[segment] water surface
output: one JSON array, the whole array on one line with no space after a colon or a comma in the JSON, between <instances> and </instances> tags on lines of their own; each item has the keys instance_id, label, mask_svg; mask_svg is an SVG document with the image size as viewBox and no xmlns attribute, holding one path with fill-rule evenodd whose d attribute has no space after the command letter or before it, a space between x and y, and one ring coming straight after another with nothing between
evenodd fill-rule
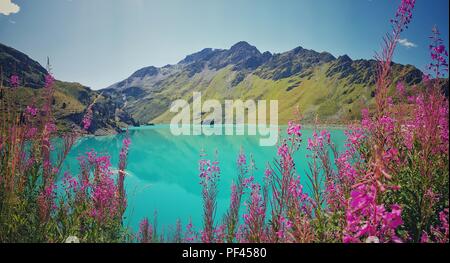
<instances>
[{"instance_id":1,"label":"water surface","mask_svg":"<svg viewBox=\"0 0 450 263\"><path fill-rule=\"evenodd\" d=\"M222 136L172 136L168 125L159 125L131 129L129 133L132 143L130 149L127 169L126 188L128 199L128 207L126 213L126 224L136 231L142 218L147 216L151 221L156 210L158 214L158 227L166 232L171 230L177 219L181 219L183 226L191 218L194 225L200 228L202 221L202 202L200 194L198 163L200 153L202 149L213 160L217 150L221 171L221 178L219 184L218 206L217 217L221 218L229 205L230 189L231 183L237 176L236 158L241 148L248 155L252 154L256 166L255 177L259 180L263 177L265 168L270 163L276 158L276 146L268 147L259 147L259 137L246 135ZM98 152L110 155L113 166L117 167L119 152L121 148L124 134L107 136L82 138L73 148L66 161L66 168L76 173L78 169L76 157L92 149ZM294 156L298 169L299 175L305 177L307 155L306 139L312 136L312 129L302 129L304 143L299 152ZM331 138L338 148L342 149L345 137L342 129L330 129ZM283 132L286 127L282 127Z\"/></svg>"}]
</instances>

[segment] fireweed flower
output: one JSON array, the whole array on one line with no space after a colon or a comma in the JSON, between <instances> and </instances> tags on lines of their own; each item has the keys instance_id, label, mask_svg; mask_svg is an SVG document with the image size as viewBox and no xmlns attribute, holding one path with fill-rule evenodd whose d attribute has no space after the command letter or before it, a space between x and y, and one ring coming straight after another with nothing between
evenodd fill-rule
<instances>
[{"instance_id":1,"label":"fireweed flower","mask_svg":"<svg viewBox=\"0 0 450 263\"><path fill-rule=\"evenodd\" d=\"M10 78L10 82L11 88L15 88L19 87L20 83L19 76L15 75L12 75Z\"/></svg>"},{"instance_id":2,"label":"fireweed flower","mask_svg":"<svg viewBox=\"0 0 450 263\"><path fill-rule=\"evenodd\" d=\"M238 157L238 160L237 161L238 165L246 165L247 161L246 163L246 158L245 154L241 153L240 153Z\"/></svg>"},{"instance_id":3,"label":"fireweed flower","mask_svg":"<svg viewBox=\"0 0 450 263\"><path fill-rule=\"evenodd\" d=\"M287 134L289 135L293 135L300 136L302 135L300 131L301 129L301 125L299 124L295 124L294 122L290 121L288 123Z\"/></svg>"},{"instance_id":4,"label":"fireweed flower","mask_svg":"<svg viewBox=\"0 0 450 263\"><path fill-rule=\"evenodd\" d=\"M216 243L223 243L226 239L227 235L226 230L227 226L224 224L217 226L216 229L214 231L215 240L213 241Z\"/></svg>"},{"instance_id":5,"label":"fireweed flower","mask_svg":"<svg viewBox=\"0 0 450 263\"><path fill-rule=\"evenodd\" d=\"M153 239L153 226L149 223L148 218L144 218L140 223L139 228L139 234L138 241L141 243L151 243Z\"/></svg>"},{"instance_id":6,"label":"fireweed flower","mask_svg":"<svg viewBox=\"0 0 450 263\"><path fill-rule=\"evenodd\" d=\"M112 178L108 177L109 176L102 175L97 182L93 185L92 194L94 205L94 209L93 207L92 214L97 220L102 221L105 217L110 216L114 216L118 208L118 205L116 201L116 187Z\"/></svg>"},{"instance_id":7,"label":"fireweed flower","mask_svg":"<svg viewBox=\"0 0 450 263\"><path fill-rule=\"evenodd\" d=\"M400 81L400 82L397 83L396 89L397 93L401 96L404 96L406 91L404 83Z\"/></svg>"},{"instance_id":8,"label":"fireweed flower","mask_svg":"<svg viewBox=\"0 0 450 263\"><path fill-rule=\"evenodd\" d=\"M308 139L307 149L311 151L315 149L316 148L323 148L325 144L329 144L331 143L331 139L330 134L327 130L323 130L320 132L320 136L315 130L313 133L313 137Z\"/></svg>"},{"instance_id":9,"label":"fireweed flower","mask_svg":"<svg viewBox=\"0 0 450 263\"><path fill-rule=\"evenodd\" d=\"M55 80L53 76L51 74L47 74L45 77L45 87L47 88L51 88L53 85Z\"/></svg>"},{"instance_id":10,"label":"fireweed flower","mask_svg":"<svg viewBox=\"0 0 450 263\"><path fill-rule=\"evenodd\" d=\"M303 189L303 185L300 182L300 177L299 175L296 179L292 180L291 181L289 185L289 192L291 195L291 196L296 198L299 202L300 203L304 203L304 202L309 200L309 199L308 195L304 193Z\"/></svg>"},{"instance_id":11,"label":"fireweed flower","mask_svg":"<svg viewBox=\"0 0 450 263\"><path fill-rule=\"evenodd\" d=\"M266 168L265 172L264 173L266 179L269 179L272 175L273 173L271 169L270 168Z\"/></svg>"},{"instance_id":12,"label":"fireweed flower","mask_svg":"<svg viewBox=\"0 0 450 263\"><path fill-rule=\"evenodd\" d=\"M377 237L382 242L403 242L396 234L396 229L404 223L401 217L401 210L400 206L396 204L392 205L390 212L385 209L384 205L378 205L376 201L377 191L375 186L362 184L356 188L351 193L351 197L346 214L346 218L347 224L344 233L344 237L343 241L346 243L355 242L361 242L361 240L370 237Z\"/></svg>"},{"instance_id":13,"label":"fireweed flower","mask_svg":"<svg viewBox=\"0 0 450 263\"><path fill-rule=\"evenodd\" d=\"M408 103L412 103L411 104L415 102L416 101L416 97L414 96L407 96L407 99Z\"/></svg>"},{"instance_id":14,"label":"fireweed flower","mask_svg":"<svg viewBox=\"0 0 450 263\"><path fill-rule=\"evenodd\" d=\"M282 144L282 145L278 147L278 149L277 154L282 157L285 157L289 155L289 150L287 144Z\"/></svg>"},{"instance_id":15,"label":"fireweed flower","mask_svg":"<svg viewBox=\"0 0 450 263\"><path fill-rule=\"evenodd\" d=\"M254 176L250 176L250 177L244 179L243 185L245 188L249 188L251 189L254 182Z\"/></svg>"},{"instance_id":16,"label":"fireweed flower","mask_svg":"<svg viewBox=\"0 0 450 263\"><path fill-rule=\"evenodd\" d=\"M122 148L120 153L119 156L121 159L125 159L127 156L128 152L131 142L130 138L128 137L127 137L123 139L122 144Z\"/></svg>"},{"instance_id":17,"label":"fireweed flower","mask_svg":"<svg viewBox=\"0 0 450 263\"><path fill-rule=\"evenodd\" d=\"M435 26L432 30L432 36L430 36L431 40L432 40L432 44L430 44L429 48L431 52L431 59L432 61L428 67L429 70L433 71L435 78L439 78L446 72L448 72L448 61L447 63L448 54L442 38L441 39L439 29ZM428 75L427 78L431 78Z\"/></svg>"},{"instance_id":18,"label":"fireweed flower","mask_svg":"<svg viewBox=\"0 0 450 263\"><path fill-rule=\"evenodd\" d=\"M81 175L79 180L80 190L88 195L91 199L91 203L92 205L88 214L99 223L104 223L111 219L117 218L117 216L121 216L124 210L120 199L118 186L112 177L113 173L111 169L110 156L101 156L92 150L92 151L86 153L86 155L79 158L79 160L81 171Z\"/></svg>"},{"instance_id":19,"label":"fireweed flower","mask_svg":"<svg viewBox=\"0 0 450 263\"><path fill-rule=\"evenodd\" d=\"M34 103L29 105L22 111L8 109L11 113L11 120L2 118L4 128L0 128L0 160L7 160L6 165L7 174L16 175L11 182L7 181L4 173L0 174L0 184L3 190L12 191L19 196L25 198L16 201L34 203L37 209L23 211L23 208L18 209L20 218L27 217L32 221L38 223L28 226L15 220L13 224L18 224L19 228L29 233L27 240L55 242L57 237L75 235L83 237L83 241L95 241L102 240L107 241L117 240L121 237L122 218L124 209L118 201L120 196L116 182L112 172L109 157L99 155L94 152L89 152L85 158L79 158L80 166L80 174L76 177L72 177L69 173L65 173L61 185L56 177L73 143L78 139L78 132L57 134L62 137L62 144L55 148L51 142L56 136L57 129L52 110L54 99L54 79L50 74L45 77L45 88L39 90L42 96L42 103L39 109ZM124 146L119 157L123 161L120 167L123 171L126 165L125 158L130 144L129 140L124 140ZM19 77L11 77L12 88L19 86ZM23 236L12 239L2 234L2 239L15 240L23 240ZM13 204L0 200L0 206L7 207ZM17 105L17 103L7 103L6 106ZM62 191L57 191L57 187L63 187ZM24 208L29 207L28 203L24 203ZM2 168L5 162L0 161ZM15 217L15 213L7 216ZM8 147L5 152L5 142Z\"/></svg>"},{"instance_id":20,"label":"fireweed flower","mask_svg":"<svg viewBox=\"0 0 450 263\"><path fill-rule=\"evenodd\" d=\"M415 4L415 0L403 0L398 8L394 19L391 19L391 23L396 27L402 32L404 28L408 28L408 24L411 22L412 18L412 12L414 8Z\"/></svg>"},{"instance_id":21,"label":"fireweed flower","mask_svg":"<svg viewBox=\"0 0 450 263\"><path fill-rule=\"evenodd\" d=\"M51 183L42 190L37 199L37 202L39 210L39 214L41 222L47 222L50 218L51 214L56 208L55 200L56 196L56 190L57 186L53 183Z\"/></svg>"},{"instance_id":22,"label":"fireweed flower","mask_svg":"<svg viewBox=\"0 0 450 263\"><path fill-rule=\"evenodd\" d=\"M293 226L291 221L286 218L282 216L281 215L279 221L281 224L280 228L276 233L278 238L283 241L287 241L288 238L287 233L291 230L292 226Z\"/></svg>"},{"instance_id":23,"label":"fireweed flower","mask_svg":"<svg viewBox=\"0 0 450 263\"><path fill-rule=\"evenodd\" d=\"M65 190L67 194L75 193L78 189L79 183L78 185L78 181L68 172L65 172L63 178L63 185Z\"/></svg>"},{"instance_id":24,"label":"fireweed flower","mask_svg":"<svg viewBox=\"0 0 450 263\"><path fill-rule=\"evenodd\" d=\"M244 204L247 208L247 211L243 215L244 224L240 230L241 239L247 242L261 242L265 241L264 225L265 221L266 208L266 204L263 197L260 192L261 188L259 184L253 184L251 188L250 200Z\"/></svg>"},{"instance_id":25,"label":"fireweed flower","mask_svg":"<svg viewBox=\"0 0 450 263\"><path fill-rule=\"evenodd\" d=\"M225 215L224 221L225 223L223 226L226 232L225 236L225 240L230 243L234 241L236 237L236 232L238 223L239 212L241 204L241 200L245 190L252 183L254 179L253 175L248 177L249 172L253 169L254 164L252 158L250 161L250 165L247 165L247 159L245 154L242 149L237 158L237 166L238 174L237 183L233 182L231 187L231 191L230 206L228 210ZM218 234L224 234L222 233L215 233Z\"/></svg>"},{"instance_id":26,"label":"fireweed flower","mask_svg":"<svg viewBox=\"0 0 450 263\"><path fill-rule=\"evenodd\" d=\"M392 58L396 47L400 38L401 33L407 28L412 19L412 14L415 4L415 0L402 0L400 5L398 8L394 19L391 19L392 31L391 33L386 35L384 39L384 44L382 52L375 55L378 62L378 69L376 85L376 90L377 94L375 98L376 102L377 110L380 115L387 109L387 101L386 99L391 81L389 77L390 75Z\"/></svg>"},{"instance_id":27,"label":"fireweed flower","mask_svg":"<svg viewBox=\"0 0 450 263\"><path fill-rule=\"evenodd\" d=\"M37 115L38 111L38 109L36 107L32 106L27 106L26 111L26 113L30 115L31 117L35 117Z\"/></svg>"},{"instance_id":28,"label":"fireweed flower","mask_svg":"<svg viewBox=\"0 0 450 263\"><path fill-rule=\"evenodd\" d=\"M353 127L349 130L358 130L358 135L362 137L363 133L361 130L361 128L363 129L369 131L373 129L374 127L373 128L374 123L373 123L368 109L362 109L361 112L361 127L362 128L357 127ZM356 138L354 139L358 139L360 138ZM347 133L346 135L348 136Z\"/></svg>"},{"instance_id":29,"label":"fireweed flower","mask_svg":"<svg viewBox=\"0 0 450 263\"><path fill-rule=\"evenodd\" d=\"M392 162L399 163L400 161L399 156L398 158L399 153L398 149L394 148L391 148L386 151L383 152L383 156L382 157L384 162L388 162L386 163Z\"/></svg>"},{"instance_id":30,"label":"fireweed flower","mask_svg":"<svg viewBox=\"0 0 450 263\"><path fill-rule=\"evenodd\" d=\"M89 106L86 113L83 118L82 121L82 127L84 131L86 131L90 128L92 121L93 115L92 106Z\"/></svg>"},{"instance_id":31,"label":"fireweed flower","mask_svg":"<svg viewBox=\"0 0 450 263\"><path fill-rule=\"evenodd\" d=\"M432 243L430 242L439 243L448 243L449 241L449 209L448 207L439 213L439 225L435 225L430 227L430 234L426 233L428 232L423 231L420 242L425 243Z\"/></svg>"},{"instance_id":32,"label":"fireweed flower","mask_svg":"<svg viewBox=\"0 0 450 263\"><path fill-rule=\"evenodd\" d=\"M26 138L29 139L34 137L37 133L37 128L33 127L32 127L28 129L26 133Z\"/></svg>"},{"instance_id":33,"label":"fireweed flower","mask_svg":"<svg viewBox=\"0 0 450 263\"><path fill-rule=\"evenodd\" d=\"M215 238L216 238L215 233L214 219L217 205L218 181L220 177L220 169L216 160L212 162L203 158L206 157L205 153L201 153L201 158L202 158L199 162L200 178L200 184L202 187L202 194L204 213L203 218L204 228L201 232L201 238L202 242L207 243L214 242Z\"/></svg>"},{"instance_id":34,"label":"fireweed flower","mask_svg":"<svg viewBox=\"0 0 450 263\"><path fill-rule=\"evenodd\" d=\"M321 134L321 136L325 142L326 144L330 144L331 142L331 136L328 130L322 130L320 134Z\"/></svg>"},{"instance_id":35,"label":"fireweed flower","mask_svg":"<svg viewBox=\"0 0 450 263\"><path fill-rule=\"evenodd\" d=\"M194 227L192 223L192 221L190 218L188 225L187 223L186 228L184 240L185 243L193 243L197 241L198 237L198 235L194 229Z\"/></svg>"},{"instance_id":36,"label":"fireweed flower","mask_svg":"<svg viewBox=\"0 0 450 263\"><path fill-rule=\"evenodd\" d=\"M91 125L91 121L93 121L89 118L84 118L82 121L82 125L84 126L82 126L84 130L88 130Z\"/></svg>"},{"instance_id":37,"label":"fireweed flower","mask_svg":"<svg viewBox=\"0 0 450 263\"><path fill-rule=\"evenodd\" d=\"M119 171L117 183L120 206L120 209L124 211L127 202L126 197L124 183L126 173L125 172L126 165L127 163L128 153L131 142L127 131L127 136L123 139L122 144L122 148L119 155L119 167L118 171Z\"/></svg>"},{"instance_id":38,"label":"fireweed flower","mask_svg":"<svg viewBox=\"0 0 450 263\"><path fill-rule=\"evenodd\" d=\"M390 95L388 98L387 96L387 102L388 106L392 107L394 104L393 99Z\"/></svg>"}]
</instances>

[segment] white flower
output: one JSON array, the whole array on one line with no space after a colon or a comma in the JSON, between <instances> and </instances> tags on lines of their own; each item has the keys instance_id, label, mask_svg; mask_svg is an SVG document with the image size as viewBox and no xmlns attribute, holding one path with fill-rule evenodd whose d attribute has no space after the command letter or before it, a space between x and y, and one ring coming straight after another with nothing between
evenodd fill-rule
<instances>
[{"instance_id":1,"label":"white flower","mask_svg":"<svg viewBox=\"0 0 450 263\"><path fill-rule=\"evenodd\" d=\"M377 238L379 237L374 236L370 236L366 239L365 243L380 243L379 239Z\"/></svg>"},{"instance_id":2,"label":"white flower","mask_svg":"<svg viewBox=\"0 0 450 263\"><path fill-rule=\"evenodd\" d=\"M65 243L80 243L80 241L78 237L74 236L69 236L65 241Z\"/></svg>"}]
</instances>

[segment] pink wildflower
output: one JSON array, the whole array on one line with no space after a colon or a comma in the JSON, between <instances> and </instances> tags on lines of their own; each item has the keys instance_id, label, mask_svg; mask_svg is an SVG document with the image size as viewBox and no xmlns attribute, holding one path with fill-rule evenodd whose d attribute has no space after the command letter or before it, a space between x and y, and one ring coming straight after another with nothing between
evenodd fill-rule
<instances>
[{"instance_id":1,"label":"pink wildflower","mask_svg":"<svg viewBox=\"0 0 450 263\"><path fill-rule=\"evenodd\" d=\"M301 126L300 124L296 124L291 121L288 122L287 134L290 135L300 136L299 137L302 135L300 131L301 130Z\"/></svg>"},{"instance_id":2,"label":"pink wildflower","mask_svg":"<svg viewBox=\"0 0 450 263\"><path fill-rule=\"evenodd\" d=\"M26 111L26 113L33 117L35 117L37 115L38 111L38 109L36 107L32 106L27 106Z\"/></svg>"},{"instance_id":3,"label":"pink wildflower","mask_svg":"<svg viewBox=\"0 0 450 263\"><path fill-rule=\"evenodd\" d=\"M10 78L10 84L12 88L17 88L20 84L19 77L16 75L12 75Z\"/></svg>"},{"instance_id":4,"label":"pink wildflower","mask_svg":"<svg viewBox=\"0 0 450 263\"><path fill-rule=\"evenodd\" d=\"M282 157L284 157L288 155L289 154L289 150L287 145L285 144L282 145L278 147L278 151L277 154Z\"/></svg>"},{"instance_id":5,"label":"pink wildflower","mask_svg":"<svg viewBox=\"0 0 450 263\"><path fill-rule=\"evenodd\" d=\"M399 95L400 96L404 96L404 95L406 91L404 83L400 81L400 82L397 83L396 90Z\"/></svg>"},{"instance_id":6,"label":"pink wildflower","mask_svg":"<svg viewBox=\"0 0 450 263\"><path fill-rule=\"evenodd\" d=\"M149 223L148 218L144 218L140 223L139 228L139 242L142 243L151 243L153 239L153 226L150 224Z\"/></svg>"}]
</instances>

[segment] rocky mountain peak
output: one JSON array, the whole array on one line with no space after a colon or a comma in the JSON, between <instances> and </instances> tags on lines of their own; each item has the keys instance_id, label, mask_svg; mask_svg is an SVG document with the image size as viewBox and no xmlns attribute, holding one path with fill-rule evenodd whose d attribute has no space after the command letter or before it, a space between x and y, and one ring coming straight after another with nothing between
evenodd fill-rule
<instances>
[{"instance_id":1,"label":"rocky mountain peak","mask_svg":"<svg viewBox=\"0 0 450 263\"><path fill-rule=\"evenodd\" d=\"M352 63L353 61L348 55L344 54L344 55L338 57L337 62L337 63L341 64L348 63Z\"/></svg>"},{"instance_id":2,"label":"rocky mountain peak","mask_svg":"<svg viewBox=\"0 0 450 263\"><path fill-rule=\"evenodd\" d=\"M299 46L295 48L291 51L296 54L297 54L303 51L305 51L305 49L303 47Z\"/></svg>"},{"instance_id":3,"label":"rocky mountain peak","mask_svg":"<svg viewBox=\"0 0 450 263\"><path fill-rule=\"evenodd\" d=\"M210 48L205 48L200 51L189 55L185 57L186 58L182 60L181 59L180 64L187 64L200 61L205 61L210 59L218 50Z\"/></svg>"},{"instance_id":4,"label":"rocky mountain peak","mask_svg":"<svg viewBox=\"0 0 450 263\"><path fill-rule=\"evenodd\" d=\"M231 52L241 52L256 53L260 54L259 50L254 46L250 45L248 42L244 41L240 41L233 45L230 49Z\"/></svg>"}]
</instances>

